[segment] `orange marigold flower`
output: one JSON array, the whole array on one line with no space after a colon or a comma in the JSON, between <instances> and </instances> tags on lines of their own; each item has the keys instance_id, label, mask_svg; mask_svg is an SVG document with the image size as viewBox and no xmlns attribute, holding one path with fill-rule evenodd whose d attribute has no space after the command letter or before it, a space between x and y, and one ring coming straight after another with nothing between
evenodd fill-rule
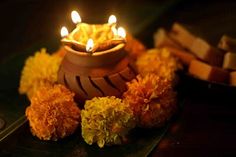
<instances>
[{"instance_id":1,"label":"orange marigold flower","mask_svg":"<svg viewBox=\"0 0 236 157\"><path fill-rule=\"evenodd\" d=\"M80 110L77 106L73 99L74 93L70 92L67 88L62 85L53 85L51 86L45 86L41 88L33 95L30 106L26 110L26 115L29 121L30 126L32 134L43 140L58 140L59 138L63 138L67 136L72 134L76 129L80 122Z\"/></svg>"},{"instance_id":2,"label":"orange marigold flower","mask_svg":"<svg viewBox=\"0 0 236 157\"><path fill-rule=\"evenodd\" d=\"M149 50L137 59L136 63L138 71L142 76L144 76L151 73L158 75L159 77L163 77L164 79L173 80L174 80L176 75L175 74L176 71L182 68L181 64L178 62L177 58L170 53L167 49L151 49Z\"/></svg>"},{"instance_id":3,"label":"orange marigold flower","mask_svg":"<svg viewBox=\"0 0 236 157\"><path fill-rule=\"evenodd\" d=\"M127 41L127 45L126 43L125 50L127 51L130 58L136 61L138 57L145 53L146 51L146 47L138 40L131 35L132 34L127 33L126 39Z\"/></svg>"},{"instance_id":4,"label":"orange marigold flower","mask_svg":"<svg viewBox=\"0 0 236 157\"><path fill-rule=\"evenodd\" d=\"M157 127L162 126L172 115L175 112L176 108L176 94L173 90L170 81L167 80L157 76L153 74L148 74L142 78L141 76L137 76L137 79L132 80L128 85L128 89L123 95L124 100L128 102L134 113L137 121L137 125L141 127L148 127L146 128Z\"/></svg>"}]
</instances>

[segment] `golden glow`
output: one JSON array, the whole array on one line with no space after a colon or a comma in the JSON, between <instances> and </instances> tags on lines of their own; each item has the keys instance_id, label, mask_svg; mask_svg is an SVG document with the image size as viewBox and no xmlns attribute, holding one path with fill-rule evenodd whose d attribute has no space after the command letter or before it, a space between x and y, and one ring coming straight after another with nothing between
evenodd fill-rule
<instances>
[{"instance_id":1,"label":"golden glow","mask_svg":"<svg viewBox=\"0 0 236 157\"><path fill-rule=\"evenodd\" d=\"M108 24L112 24L117 22L116 16L114 15L110 15L109 19L108 20Z\"/></svg>"},{"instance_id":2,"label":"golden glow","mask_svg":"<svg viewBox=\"0 0 236 157\"><path fill-rule=\"evenodd\" d=\"M90 38L87 42L86 46L86 50L87 52L91 52L94 46L94 43L92 39Z\"/></svg>"},{"instance_id":3,"label":"golden glow","mask_svg":"<svg viewBox=\"0 0 236 157\"><path fill-rule=\"evenodd\" d=\"M74 11L71 12L71 16L73 23L75 23L76 24L81 22L81 18L78 12L74 10Z\"/></svg>"},{"instance_id":4,"label":"golden glow","mask_svg":"<svg viewBox=\"0 0 236 157\"><path fill-rule=\"evenodd\" d=\"M117 36L117 29L114 27L111 28L114 35L115 36Z\"/></svg>"},{"instance_id":5,"label":"golden glow","mask_svg":"<svg viewBox=\"0 0 236 157\"><path fill-rule=\"evenodd\" d=\"M64 25L61 29L61 37L64 37L68 35L69 34L68 30Z\"/></svg>"},{"instance_id":6,"label":"golden glow","mask_svg":"<svg viewBox=\"0 0 236 157\"><path fill-rule=\"evenodd\" d=\"M126 32L124 28L123 27L119 27L117 33L119 34L117 35L123 38L127 37L126 36Z\"/></svg>"}]
</instances>

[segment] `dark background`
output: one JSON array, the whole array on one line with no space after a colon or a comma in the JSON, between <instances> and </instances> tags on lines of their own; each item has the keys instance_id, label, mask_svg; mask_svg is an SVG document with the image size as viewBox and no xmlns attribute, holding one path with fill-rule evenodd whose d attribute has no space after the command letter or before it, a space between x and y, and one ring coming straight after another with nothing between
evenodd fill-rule
<instances>
[{"instance_id":1,"label":"dark background","mask_svg":"<svg viewBox=\"0 0 236 157\"><path fill-rule=\"evenodd\" d=\"M171 1L148 1L136 0L128 1L124 0L110 1L100 0L102 1L82 0L10 0L12 1L4 0L0 2L0 12L1 26L0 32L2 39L0 43L1 51L1 56L17 52L30 46L30 45L39 41L55 38L59 40L60 36L59 34L61 26L66 25L71 31L74 26L70 17L70 12L75 9L79 12L84 22L93 23L106 23L110 14L115 14L121 24L133 33L140 32L142 25L145 21L150 21L148 17L157 16L157 10L155 9L155 5L161 5L165 6L166 3ZM176 3L172 0L171 3ZM146 22L148 24L151 22Z\"/></svg>"},{"instance_id":2,"label":"dark background","mask_svg":"<svg viewBox=\"0 0 236 157\"><path fill-rule=\"evenodd\" d=\"M176 21L180 22L186 25L195 33L204 38L214 45L216 45L223 34L228 34L236 38L236 1L218 1L204 1L200 0L196 1L184 0L158 0L154 1L148 0L123 0L111 1L73 0L16 0L12 1L4 0L0 0L0 32L1 36L0 43L0 60L16 53L20 53L32 45L39 42L45 42L52 39L57 40L59 46L61 26L66 25L71 31L74 26L71 21L70 16L70 12L75 9L79 11L83 21L90 23L105 23L110 14L115 14L120 22L125 28L149 47L152 47L152 37L157 28L162 26L168 28ZM168 133L158 146L153 152L151 156L212 156L236 156L236 101L235 97L236 93L236 89L224 86L211 84L197 80L188 79L183 79L184 84L181 89L186 100L184 106L180 111L170 128Z\"/></svg>"},{"instance_id":3,"label":"dark background","mask_svg":"<svg viewBox=\"0 0 236 157\"><path fill-rule=\"evenodd\" d=\"M210 38L210 41L215 44L223 33L227 33L232 35L236 35L235 30L235 25L232 24L236 22L236 2L232 0L233 1L209 1L171 0L124 0L108 1L102 0L98 1L86 0L1 0L0 3L0 32L1 36L0 43L0 58L7 55L18 52L25 49L34 43L51 39L61 40L59 34L61 26L66 25L71 31L74 26L71 21L70 16L70 12L75 9L79 12L82 18L82 21L90 23L105 23L110 14L114 14L117 16L119 23L139 39L143 41L148 47L152 47L152 36L156 29L161 26L170 27L173 22L178 21L187 24L194 28L193 30L205 37Z\"/></svg>"}]
</instances>

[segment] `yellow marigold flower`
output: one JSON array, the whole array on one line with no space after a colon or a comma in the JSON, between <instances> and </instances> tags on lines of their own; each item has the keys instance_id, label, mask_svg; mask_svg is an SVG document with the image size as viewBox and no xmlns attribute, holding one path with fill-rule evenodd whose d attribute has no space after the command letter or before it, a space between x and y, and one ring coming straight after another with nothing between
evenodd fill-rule
<instances>
[{"instance_id":1,"label":"yellow marigold flower","mask_svg":"<svg viewBox=\"0 0 236 157\"><path fill-rule=\"evenodd\" d=\"M49 55L51 54L46 53L46 48L45 50L44 48L40 50L42 51L36 52L34 56L30 56L26 61L22 71L19 90L20 94L26 94L30 98L41 86L46 85L44 84L49 85L55 83L57 80L57 74L62 58L58 56L54 55Z\"/></svg>"},{"instance_id":2,"label":"yellow marigold flower","mask_svg":"<svg viewBox=\"0 0 236 157\"><path fill-rule=\"evenodd\" d=\"M29 121L30 126L32 134L43 140L58 140L59 138L63 138L67 136L72 134L76 129L80 122L80 110L77 106L73 99L74 93L70 92L67 88L62 85L58 84L59 85L45 86L41 87L33 96L30 101L32 101L30 105L26 110L26 115Z\"/></svg>"},{"instance_id":3,"label":"yellow marigold flower","mask_svg":"<svg viewBox=\"0 0 236 157\"><path fill-rule=\"evenodd\" d=\"M137 59L136 63L138 71L142 76L144 76L151 73L155 74L160 77L162 77L169 80L173 80L175 77L175 72L182 67L180 63L178 62L177 58L172 55L167 49L151 49L149 50Z\"/></svg>"},{"instance_id":4,"label":"yellow marigold flower","mask_svg":"<svg viewBox=\"0 0 236 157\"><path fill-rule=\"evenodd\" d=\"M137 76L137 79L135 79L128 83L128 89L123 95L124 101L128 102L134 113L137 123L138 126L147 128L156 127L162 126L172 115L176 109L176 94L173 90L171 86L171 82L166 79L161 78L154 74L148 74L142 78L141 76Z\"/></svg>"},{"instance_id":5,"label":"yellow marigold flower","mask_svg":"<svg viewBox=\"0 0 236 157\"><path fill-rule=\"evenodd\" d=\"M96 97L91 100L86 101L84 108L81 112L82 137L83 137L86 143L90 144L97 143L100 148L104 147L104 145L121 144L125 140L125 136L128 134L129 130L135 127L135 121L133 115L133 113L128 104L124 103L121 99L113 97Z\"/></svg>"}]
</instances>

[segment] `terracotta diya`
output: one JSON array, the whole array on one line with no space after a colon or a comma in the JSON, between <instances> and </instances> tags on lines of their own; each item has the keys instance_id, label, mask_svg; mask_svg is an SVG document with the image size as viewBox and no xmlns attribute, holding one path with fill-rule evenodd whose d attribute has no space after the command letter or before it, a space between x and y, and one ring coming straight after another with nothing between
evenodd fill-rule
<instances>
[{"instance_id":1,"label":"terracotta diya","mask_svg":"<svg viewBox=\"0 0 236 157\"><path fill-rule=\"evenodd\" d=\"M71 90L76 93L76 98L81 101L95 97L100 96L113 96L120 97L126 89L126 82L131 81L136 75L135 69L132 65L128 58L126 51L124 50L125 44L125 40L118 38L111 39L107 39L100 43L88 46L89 42L85 46L84 43L77 42L80 34L88 34L88 36L92 36L87 32L91 32L95 31L90 29L97 29L101 30L103 26L101 25L89 25L87 24L85 32L77 26L76 30L72 31L66 38L62 39L66 53L60 67L58 74L58 79L59 83L63 84ZM112 25L110 30L112 32Z\"/></svg>"}]
</instances>

